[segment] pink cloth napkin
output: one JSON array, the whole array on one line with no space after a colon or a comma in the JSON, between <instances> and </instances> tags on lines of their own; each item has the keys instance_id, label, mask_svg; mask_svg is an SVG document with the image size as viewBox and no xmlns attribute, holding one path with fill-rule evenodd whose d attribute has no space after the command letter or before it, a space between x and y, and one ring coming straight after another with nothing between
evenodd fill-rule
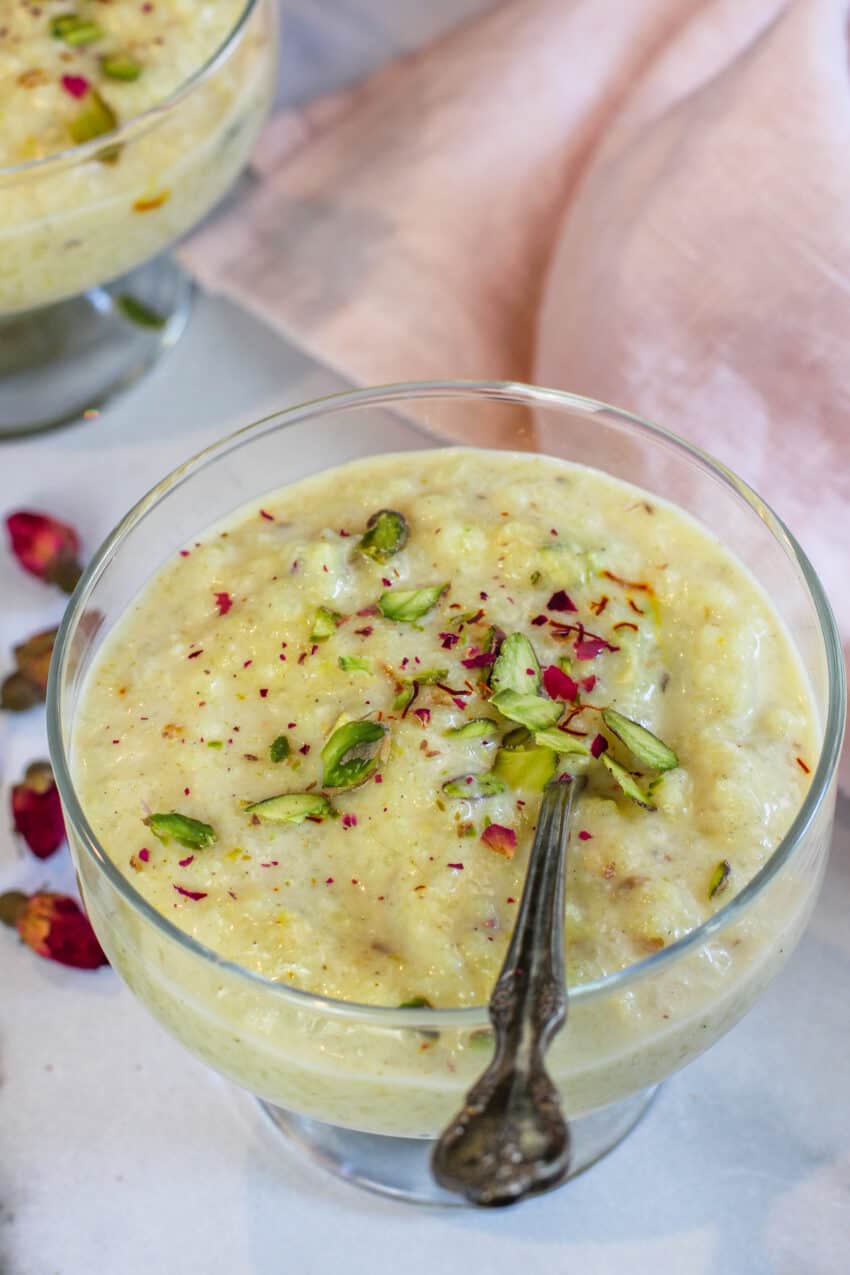
<instances>
[{"instance_id":1,"label":"pink cloth napkin","mask_svg":"<svg viewBox=\"0 0 850 1275\"><path fill-rule=\"evenodd\" d=\"M206 286L230 294L356 382L459 377L531 380L606 400L664 424L724 460L759 490L798 535L825 581L850 653L850 76L848 68L849 0L511 0L346 94L273 119L256 158L264 180L250 198L185 245L184 258Z\"/></svg>"}]
</instances>

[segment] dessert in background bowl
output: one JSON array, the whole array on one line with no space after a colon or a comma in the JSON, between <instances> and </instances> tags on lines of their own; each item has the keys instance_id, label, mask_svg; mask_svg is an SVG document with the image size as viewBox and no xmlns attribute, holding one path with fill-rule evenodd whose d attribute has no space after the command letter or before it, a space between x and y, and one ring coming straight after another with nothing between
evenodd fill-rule
<instances>
[{"instance_id":1,"label":"dessert in background bowl","mask_svg":"<svg viewBox=\"0 0 850 1275\"><path fill-rule=\"evenodd\" d=\"M126 385L183 331L191 298L191 283L163 253L219 202L243 168L273 96L276 60L276 12L271 0L227 0L201 6L189 0L117 0L107 6L83 0L72 6L52 0L37 6L13 0L0 25L0 434L20 433L60 423L104 402L114 390Z\"/></svg>"},{"instance_id":2,"label":"dessert in background bowl","mask_svg":"<svg viewBox=\"0 0 850 1275\"><path fill-rule=\"evenodd\" d=\"M813 904L828 846L843 709L840 649L821 587L785 531L742 484L671 436L595 403L523 386L443 385L356 392L281 414L212 448L155 490L121 525L88 571L61 632L50 692L51 748L86 902L101 943L130 986L192 1051L263 1099L278 1125L345 1176L408 1199L442 1200L426 1171L430 1144L488 1058L487 999L510 933L543 785L557 771L586 772L568 873L567 960L572 1016L549 1058L575 1138L575 1173L612 1147L638 1119L661 1079L703 1050L746 1011L794 946ZM498 440L508 419L515 432L511 451L438 446L473 414L480 444L484 408ZM770 602L751 572L771 581Z\"/></svg>"}]
</instances>

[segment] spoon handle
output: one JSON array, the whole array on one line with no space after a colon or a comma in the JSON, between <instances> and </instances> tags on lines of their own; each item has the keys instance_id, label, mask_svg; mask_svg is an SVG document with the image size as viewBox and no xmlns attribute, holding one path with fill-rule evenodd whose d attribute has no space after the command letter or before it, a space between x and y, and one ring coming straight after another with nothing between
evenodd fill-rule
<instances>
[{"instance_id":1,"label":"spoon handle","mask_svg":"<svg viewBox=\"0 0 850 1275\"><path fill-rule=\"evenodd\" d=\"M560 1186L568 1174L571 1142L556 1088L545 1070L543 1058L550 1041L566 1022L567 1002L564 962L564 888L566 855L571 811L585 780L550 783L542 801L518 917L507 954L488 1009L495 1033L495 1052L491 1063L467 1095L465 1104L437 1140L431 1168L439 1184L478 1205L499 1207Z\"/></svg>"}]
</instances>

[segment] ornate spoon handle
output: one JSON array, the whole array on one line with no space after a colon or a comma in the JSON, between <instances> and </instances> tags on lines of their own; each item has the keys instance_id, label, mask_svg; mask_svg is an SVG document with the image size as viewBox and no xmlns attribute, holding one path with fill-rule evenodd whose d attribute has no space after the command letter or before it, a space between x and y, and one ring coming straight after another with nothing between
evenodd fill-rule
<instances>
[{"instance_id":1,"label":"ornate spoon handle","mask_svg":"<svg viewBox=\"0 0 850 1275\"><path fill-rule=\"evenodd\" d=\"M566 1179L570 1161L570 1136L556 1089L544 1068L543 1057L551 1041L567 1020L567 999L564 964L564 881L570 815L585 779L551 783L543 798L517 922L505 961L490 1000L489 1012L495 1033L495 1052L492 1062L467 1095L466 1102L438 1139L432 1158L432 1170L437 1181L448 1190L465 1195L470 1202L482 1206L503 1206L554 1188Z\"/></svg>"}]
</instances>

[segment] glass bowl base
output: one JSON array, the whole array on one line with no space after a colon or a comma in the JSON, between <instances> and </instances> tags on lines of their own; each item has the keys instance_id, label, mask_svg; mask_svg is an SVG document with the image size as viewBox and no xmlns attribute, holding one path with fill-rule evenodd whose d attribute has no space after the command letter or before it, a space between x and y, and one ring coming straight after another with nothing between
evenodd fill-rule
<instances>
[{"instance_id":1,"label":"glass bowl base","mask_svg":"<svg viewBox=\"0 0 850 1275\"><path fill-rule=\"evenodd\" d=\"M25 435L67 424L103 407L110 399L137 381L167 349L176 344L186 327L195 288L189 276L168 256L163 256L112 282L51 306L0 318L0 438Z\"/></svg>"},{"instance_id":2,"label":"glass bowl base","mask_svg":"<svg viewBox=\"0 0 850 1275\"><path fill-rule=\"evenodd\" d=\"M471 1207L464 1199L442 1189L431 1177L430 1162L435 1140L398 1137L365 1133L328 1124L300 1115L260 1100L259 1105L276 1129L324 1168L337 1177L364 1189L407 1202L432 1206ZM661 1086L652 1086L622 1101L570 1121L573 1154L569 1177L576 1177L616 1147L634 1128L649 1108Z\"/></svg>"}]
</instances>

